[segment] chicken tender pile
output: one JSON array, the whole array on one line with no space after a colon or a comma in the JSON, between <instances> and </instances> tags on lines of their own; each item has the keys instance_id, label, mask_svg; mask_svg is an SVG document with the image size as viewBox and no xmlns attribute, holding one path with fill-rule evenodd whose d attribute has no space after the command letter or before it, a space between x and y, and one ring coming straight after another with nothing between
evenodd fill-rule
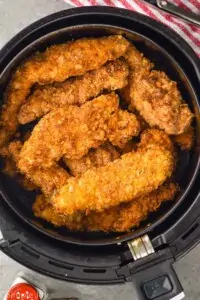
<instances>
[{"instance_id":1,"label":"chicken tender pile","mask_svg":"<svg viewBox=\"0 0 200 300\"><path fill-rule=\"evenodd\" d=\"M43 52L35 53L20 65L13 74L4 95L4 102L0 122L0 155L4 161L3 172L19 182L25 190L36 191L37 195L32 208L35 216L58 227L64 227L73 231L89 231L122 232L134 229L153 212L159 209L163 202L174 200L179 190L179 185L172 180L178 161L176 146L182 151L189 151L192 147L195 137L195 133L191 123L193 115L178 89L176 82L172 81L164 72L154 69L154 64L140 52L126 39L119 35L98 38L85 38L49 47Z\"/></svg>"},{"instance_id":2,"label":"chicken tender pile","mask_svg":"<svg viewBox=\"0 0 200 300\"><path fill-rule=\"evenodd\" d=\"M104 91L110 91L119 89L127 85L128 67L126 61L121 59L117 59L116 61L109 62L104 66L97 70L91 71L80 77L73 78L63 82L36 88L32 95L27 99L27 103L22 106L19 112L18 117L20 123L25 124L31 122L47 113L51 110L57 107L61 107L74 104L78 105L82 105L88 100L92 99L100 94Z\"/></svg>"},{"instance_id":3,"label":"chicken tender pile","mask_svg":"<svg viewBox=\"0 0 200 300\"><path fill-rule=\"evenodd\" d=\"M35 127L30 138L24 145L21 151L18 166L21 172L25 175L41 188L44 193L48 195L52 193L54 189L58 188L65 183L68 178L64 169L59 166L57 162L63 157L71 159L78 159L86 155L90 148L96 148L108 140L114 145L121 147L133 136L138 135L140 128L139 123L134 115L119 109L118 98L116 94L112 93L107 95L103 95L85 104L80 107L74 106L65 107L53 110L43 118L40 121ZM40 179L42 175L43 180Z\"/></svg>"},{"instance_id":4,"label":"chicken tender pile","mask_svg":"<svg viewBox=\"0 0 200 300\"><path fill-rule=\"evenodd\" d=\"M161 185L172 175L173 167L173 154L167 149L158 144L153 144L153 143L144 147L139 147L137 151L125 154L118 159L102 167L90 169L79 178L70 178L67 184L57 191L51 200L57 211L69 215L76 213L76 211L81 212L100 211L119 204L123 202L128 202L142 195L150 192L156 189Z\"/></svg>"}]
</instances>

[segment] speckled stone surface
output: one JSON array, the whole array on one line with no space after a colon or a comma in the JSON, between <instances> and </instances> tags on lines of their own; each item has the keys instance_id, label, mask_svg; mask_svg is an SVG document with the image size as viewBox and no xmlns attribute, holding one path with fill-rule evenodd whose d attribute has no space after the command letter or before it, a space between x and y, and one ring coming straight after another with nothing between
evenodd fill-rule
<instances>
[{"instance_id":1,"label":"speckled stone surface","mask_svg":"<svg viewBox=\"0 0 200 300\"><path fill-rule=\"evenodd\" d=\"M35 273L23 267L6 256L2 253L0 253L0 300L2 300L3 296L14 279L19 272L25 273L29 278L39 282L43 285L47 285L51 292L51 297L77 297L83 300L115 300L136 300L137 298L133 288L131 284L120 285L116 286L89 286L72 284L51 279ZM44 16L57 11L69 8L69 6L62 0L0 0L0 48L14 35L26 26ZM186 256L184 258L177 262L175 267L184 288L186 296L186 300L200 300L200 244Z\"/></svg>"}]
</instances>

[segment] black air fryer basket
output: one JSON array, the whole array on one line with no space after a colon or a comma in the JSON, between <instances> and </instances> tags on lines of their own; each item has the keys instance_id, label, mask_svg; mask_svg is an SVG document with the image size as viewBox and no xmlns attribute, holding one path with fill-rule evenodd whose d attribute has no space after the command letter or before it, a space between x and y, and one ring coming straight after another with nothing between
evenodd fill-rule
<instances>
[{"instance_id":1,"label":"black air fryer basket","mask_svg":"<svg viewBox=\"0 0 200 300\"><path fill-rule=\"evenodd\" d=\"M195 145L190 153L181 151L175 178L182 190L173 203L163 205L159 211L153 214L137 229L128 233L114 234L69 232L65 229L57 229L33 216L31 208L35 195L25 191L14 181L2 174L0 178L0 207L1 211L0 222L3 238L0 242L0 248L8 255L22 264L34 270L59 279L75 282L95 284L105 284L124 283L128 281L133 281L138 293L139 299L151 299L164 300L183 295L181 285L173 269L173 263L198 243L200 236L200 174L199 170L200 158L200 119L199 108L200 70L199 61L189 46L177 35L164 26L144 16L129 11L106 7L92 7L88 8L78 8L60 12L49 16L28 27L12 39L0 52L0 99L1 99L11 73L24 59L37 50L43 50L50 45L82 37L121 34L127 38L155 64L155 68L166 72L173 80L177 81L183 97L189 105L195 116L194 126L195 130Z\"/></svg>"}]
</instances>

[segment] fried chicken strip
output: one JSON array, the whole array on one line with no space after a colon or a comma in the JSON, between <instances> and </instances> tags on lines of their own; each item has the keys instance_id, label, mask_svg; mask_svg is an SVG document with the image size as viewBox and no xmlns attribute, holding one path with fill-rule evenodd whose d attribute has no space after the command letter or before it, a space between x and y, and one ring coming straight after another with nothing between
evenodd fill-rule
<instances>
[{"instance_id":1,"label":"fried chicken strip","mask_svg":"<svg viewBox=\"0 0 200 300\"><path fill-rule=\"evenodd\" d=\"M131 104L131 90L134 89L134 79L140 74L144 72L148 71L153 68L153 63L152 63L140 52L131 44L130 44L127 50L124 55L125 60L126 60L129 67L128 85L122 89L121 94L123 99L127 104Z\"/></svg>"},{"instance_id":2,"label":"fried chicken strip","mask_svg":"<svg viewBox=\"0 0 200 300\"><path fill-rule=\"evenodd\" d=\"M149 212L157 210L163 201L172 200L177 192L179 187L176 184L171 183L165 184L149 194L138 198L127 204L122 204L99 213L91 212L86 216L83 214L76 214L67 216L56 212L49 200L42 195L38 196L33 206L33 209L35 216L39 217L57 226L64 226L71 230L88 231L125 231L134 226L138 226L140 222L146 218ZM84 173L90 168L107 164L117 158L115 152L116 150L110 144L106 144L94 150L82 159L73 161L69 166L74 172L75 176L79 176ZM146 146L148 142L154 143L158 143L173 152L173 146L168 136L161 131L154 129L149 129L144 132L142 136L142 147ZM108 152L114 155L107 155Z\"/></svg>"},{"instance_id":3,"label":"fried chicken strip","mask_svg":"<svg viewBox=\"0 0 200 300\"><path fill-rule=\"evenodd\" d=\"M48 200L42 195L38 196L33 206L33 211L35 216L43 219L51 223L56 226L64 226L71 230L84 231L99 231L112 232L110 231L123 232L128 230L131 228L139 226L140 222L143 220L145 220L149 213L157 210L164 201L173 200L175 196L179 189L177 185L173 183L169 183L161 186L156 190L148 194L135 199L129 203L123 204L98 213L93 212L85 216L80 214L72 215L67 216L62 214L58 214Z\"/></svg>"},{"instance_id":4,"label":"fried chicken strip","mask_svg":"<svg viewBox=\"0 0 200 300\"><path fill-rule=\"evenodd\" d=\"M104 66L97 70L91 71L87 73L80 77L69 79L67 81L60 83L55 83L52 85L47 85L36 89L31 96L27 99L27 103L22 106L19 112L18 117L20 123L23 124L30 122L40 117L49 112L49 111L58 107L62 107L68 105L81 105L88 100L98 96L105 90L110 91L122 88L127 84L128 68L127 63L122 59L116 59L118 60L109 62Z\"/></svg>"},{"instance_id":5,"label":"fried chicken strip","mask_svg":"<svg viewBox=\"0 0 200 300\"><path fill-rule=\"evenodd\" d=\"M167 134L176 135L183 133L190 125L193 116L187 104L183 100L180 92L177 87L177 83L169 79L167 75L163 72L153 70L152 72L153 64L147 59L131 44L124 56L130 68L130 73L127 86L123 90L122 95L126 102L139 111L140 114L151 127L157 127L164 130Z\"/></svg>"},{"instance_id":6,"label":"fried chicken strip","mask_svg":"<svg viewBox=\"0 0 200 300\"><path fill-rule=\"evenodd\" d=\"M123 55L128 47L129 42L121 36L113 36L97 38L85 38L63 44L51 46L41 53L37 53L20 65L12 77L5 94L4 104L1 116L0 141L0 147L2 147L16 131L19 124L17 115L20 108L25 102L32 86L37 83L42 84L49 84L55 82L61 82L72 76L82 75L86 72L90 70L98 69L108 61L114 60Z\"/></svg>"},{"instance_id":7,"label":"fried chicken strip","mask_svg":"<svg viewBox=\"0 0 200 300\"><path fill-rule=\"evenodd\" d=\"M48 190L52 191L52 190L56 188L60 188L62 186L67 183L67 181L70 176L65 170L61 170L59 166L54 166L49 170L50 169L46 170L45 171L41 168L35 170L35 178L37 179L32 182L32 178L30 177L27 178L19 173L19 169L17 168L18 162L20 159L20 154L21 150L23 147L23 145L21 141L14 141L9 144L9 148L8 148L13 160L13 162L15 165L16 173L20 174L19 175L19 181L22 186L26 189L31 190L38 189L36 188L41 186L41 182L45 182Z\"/></svg>"},{"instance_id":8,"label":"fried chicken strip","mask_svg":"<svg viewBox=\"0 0 200 300\"><path fill-rule=\"evenodd\" d=\"M138 197L151 192L163 184L165 180L171 176L174 166L174 157L170 150L156 141L147 145L143 142L141 142L141 148L139 145L137 151L122 155L121 158L114 161L102 167L86 171L80 178L69 178L67 185L63 186L56 194L52 196L51 201L56 210L60 213L68 215L83 212L89 213L91 211L101 211L117 205L123 202L128 202Z\"/></svg>"},{"instance_id":9,"label":"fried chicken strip","mask_svg":"<svg viewBox=\"0 0 200 300\"><path fill-rule=\"evenodd\" d=\"M109 143L100 146L96 149L91 149L88 153L88 154L79 159L68 159L64 157L63 158L64 161L67 166L70 170L71 174L76 177L79 176L84 173L91 168L103 166L110 162L115 160L115 159L119 158L120 154L116 149L116 148Z\"/></svg>"},{"instance_id":10,"label":"fried chicken strip","mask_svg":"<svg viewBox=\"0 0 200 300\"><path fill-rule=\"evenodd\" d=\"M25 189L29 191L32 191L37 189L37 186L36 186L29 180L24 176L20 174L18 167L17 169L17 165L19 158L20 152L23 146L22 142L20 140L16 140L14 141L13 141L9 144L8 149L10 155L8 159L7 157L7 162L10 161L10 164L6 163L7 169L9 165L12 171L11 173L6 172L8 173L6 174L10 176L11 177L17 177L19 184Z\"/></svg>"},{"instance_id":11,"label":"fried chicken strip","mask_svg":"<svg viewBox=\"0 0 200 300\"><path fill-rule=\"evenodd\" d=\"M123 146L131 137L139 133L139 123L134 115L118 109L119 100L117 95L113 93L107 95L103 95L91 101L86 103L80 107L74 106L70 106L66 108L61 108L52 111L41 119L34 129L31 136L22 149L18 166L21 171L37 185L41 187L44 193L48 195L52 192L55 187L50 186L52 179L63 184L62 177L65 171L56 164L62 156L71 159L78 159L86 155L90 148L96 148L102 144L107 140L111 141L113 145ZM42 175L37 173L43 172L46 176L42 181L40 177ZM58 181L56 178L59 173Z\"/></svg>"},{"instance_id":12,"label":"fried chicken strip","mask_svg":"<svg viewBox=\"0 0 200 300\"><path fill-rule=\"evenodd\" d=\"M167 134L176 135L183 133L186 129L190 126L193 115L189 109L187 104L184 103L180 93L177 87L177 83L169 79L164 72L156 71L153 71L140 74L134 79L134 86L130 93L131 101L132 106L136 108L140 113L141 115L150 126L156 126L164 130Z\"/></svg>"},{"instance_id":13,"label":"fried chicken strip","mask_svg":"<svg viewBox=\"0 0 200 300\"><path fill-rule=\"evenodd\" d=\"M32 209L35 216L40 218L46 221L51 223L56 226L64 226L72 230L82 230L83 228L83 216L80 214L69 216L61 215L57 214L57 213L51 204L48 198L41 194L37 196L35 201L33 204Z\"/></svg>"},{"instance_id":14,"label":"fried chicken strip","mask_svg":"<svg viewBox=\"0 0 200 300\"><path fill-rule=\"evenodd\" d=\"M122 232L126 231L133 227L138 227L141 221L145 220L150 212L156 211L161 205L165 201L173 200L175 196L179 189L177 185L173 183L169 183L161 186L157 189L146 195L139 197L127 204L122 204L116 207L107 210L101 213L92 213L88 216L87 216L83 222L87 231L103 231L107 232L111 231ZM68 226L71 224L69 222Z\"/></svg>"}]
</instances>

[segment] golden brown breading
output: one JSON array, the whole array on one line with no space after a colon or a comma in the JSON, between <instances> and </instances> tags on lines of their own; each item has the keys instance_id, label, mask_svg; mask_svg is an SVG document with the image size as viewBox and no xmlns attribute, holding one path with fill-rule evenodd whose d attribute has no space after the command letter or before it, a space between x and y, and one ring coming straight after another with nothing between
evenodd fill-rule
<instances>
[{"instance_id":1,"label":"golden brown breading","mask_svg":"<svg viewBox=\"0 0 200 300\"><path fill-rule=\"evenodd\" d=\"M127 49L127 50L124 55L123 55L128 64L130 70L135 72L134 73L135 75L138 71L140 74L141 70L149 70L153 68L154 64L151 62L145 57L144 57L143 53L139 52L133 44L129 44L129 46Z\"/></svg>"},{"instance_id":2,"label":"golden brown breading","mask_svg":"<svg viewBox=\"0 0 200 300\"><path fill-rule=\"evenodd\" d=\"M84 103L88 100L96 97L104 91L110 91L122 88L127 84L128 67L124 59L116 59L118 60L109 62L104 66L97 70L91 71L87 73L80 77L69 79L67 81L60 83L56 83L52 85L47 85L36 89L31 96L27 99L27 103L22 106L19 112L18 117L20 123L23 124L30 122L42 116L47 113L51 110L56 108L74 104L82 105Z\"/></svg>"},{"instance_id":3,"label":"golden brown breading","mask_svg":"<svg viewBox=\"0 0 200 300\"><path fill-rule=\"evenodd\" d=\"M173 200L175 196L178 191L178 187L175 183L170 183L161 186L156 190L144 196L142 196L128 203L117 206L99 213L92 212L86 216L79 214L69 216L58 214L48 200L42 195L38 196L33 206L34 215L47 221L57 226L64 226L71 230L88 231L103 231L107 232L114 231L121 232L129 230L131 228L139 226L140 222L146 218L150 212L156 211L164 201Z\"/></svg>"},{"instance_id":4,"label":"golden brown breading","mask_svg":"<svg viewBox=\"0 0 200 300\"><path fill-rule=\"evenodd\" d=\"M114 36L97 38L85 38L58 45L54 45L48 48L42 53L37 53L20 65L12 77L5 94L4 104L1 117L0 140L0 147L2 147L16 131L19 125L17 115L20 108L25 102L32 86L36 83L43 84L47 84L55 82L61 82L72 76L83 75L86 71L97 69L110 60L114 60L123 55L128 47L129 42L121 36L118 35Z\"/></svg>"},{"instance_id":5,"label":"golden brown breading","mask_svg":"<svg viewBox=\"0 0 200 300\"><path fill-rule=\"evenodd\" d=\"M170 150L159 144L156 143L138 147L137 151L122 155L121 158L114 161L102 167L89 170L80 177L78 178L69 178L67 185L63 186L51 199L53 205L58 212L64 214L74 214L78 212L102 211L110 207L115 206L123 202L128 202L136 198L152 191L162 185L165 180L171 176L174 166L174 158Z\"/></svg>"},{"instance_id":6,"label":"golden brown breading","mask_svg":"<svg viewBox=\"0 0 200 300\"><path fill-rule=\"evenodd\" d=\"M92 213L85 218L85 222L82 221L87 231L103 231L107 232L111 231L122 232L126 231L134 227L138 227L141 221L145 220L150 212L156 211L164 201L174 200L175 195L178 191L178 186L173 183L169 183L161 186L156 190L146 195L140 197L134 200L127 204L122 204L116 207L107 210L101 213ZM72 224L69 223L68 226Z\"/></svg>"},{"instance_id":7,"label":"golden brown breading","mask_svg":"<svg viewBox=\"0 0 200 300\"><path fill-rule=\"evenodd\" d=\"M9 144L8 149L11 156L10 160L12 161L13 169L13 177L16 176L20 185L25 189L29 191L32 191L37 189L37 186L19 172L19 168L18 170L17 165L19 159L21 150L23 146L22 142L18 140L15 140Z\"/></svg>"},{"instance_id":8,"label":"golden brown breading","mask_svg":"<svg viewBox=\"0 0 200 300\"><path fill-rule=\"evenodd\" d=\"M91 168L103 166L110 162L115 160L115 159L119 158L120 154L116 149L116 148L109 143L103 144L105 145L100 146L96 149L91 149L88 153L88 154L83 157L79 159L68 159L64 157L63 158L64 161L67 166L70 170L71 174L74 176L79 176L84 173Z\"/></svg>"},{"instance_id":9,"label":"golden brown breading","mask_svg":"<svg viewBox=\"0 0 200 300\"><path fill-rule=\"evenodd\" d=\"M192 147L194 142L194 129L191 125L186 131L179 135L172 136L173 141L182 149L180 150L184 150L188 151L191 150Z\"/></svg>"},{"instance_id":10,"label":"golden brown breading","mask_svg":"<svg viewBox=\"0 0 200 300\"><path fill-rule=\"evenodd\" d=\"M36 185L33 184L33 183L20 173L18 167L17 169L17 165L19 158L19 154L23 146L23 143L19 140L14 140L9 144L0 149L1 153L1 156L4 157L4 167L2 171L10 177L15 177L19 183L25 190L32 191L37 189ZM22 140L24 141L28 139L30 135L30 132L26 132L22 137L21 135ZM20 134L16 134L16 136L20 136Z\"/></svg>"},{"instance_id":11,"label":"golden brown breading","mask_svg":"<svg viewBox=\"0 0 200 300\"><path fill-rule=\"evenodd\" d=\"M19 173L19 171L16 165L15 155L16 156L19 154L17 153L15 154L15 144L16 142L18 146L18 142L21 143L20 141L14 141L0 149L1 155L3 158L4 156L4 164L2 172L9 176L10 177L17 177ZM14 156L12 153L12 146L14 149ZM9 148L9 147L11 146L11 152ZM20 149L19 151L21 151L21 146ZM11 145L12 143L13 145L13 146ZM16 149L18 147L17 145Z\"/></svg>"},{"instance_id":12,"label":"golden brown breading","mask_svg":"<svg viewBox=\"0 0 200 300\"><path fill-rule=\"evenodd\" d=\"M128 104L132 103L131 102L131 91L134 87L134 78L139 74L149 70L153 67L153 63L152 63L140 52L131 44L130 44L127 50L124 55L124 57L126 60L128 64L130 72L129 71L128 81L128 85L124 88L122 89L121 94L123 100Z\"/></svg>"},{"instance_id":13,"label":"golden brown breading","mask_svg":"<svg viewBox=\"0 0 200 300\"><path fill-rule=\"evenodd\" d=\"M96 148L108 139L119 146L123 146L131 137L139 133L139 124L135 116L127 112L123 112L118 109L118 96L113 93L107 95L103 95L93 100L86 103L80 107L74 106L70 106L66 108L61 108L52 111L41 119L35 127L29 140L25 143L20 155L20 159L18 165L20 170L38 186L40 186L46 195L52 192L50 185L53 179L56 183L60 181L63 183L62 177L66 173L63 169L57 165L57 161L64 156L71 159L78 159L84 156L88 152L90 148ZM43 180L41 180L41 171L43 175ZM56 176L60 174L57 181ZM112 132L116 129L116 133ZM48 173L51 176L48 178Z\"/></svg>"},{"instance_id":14,"label":"golden brown breading","mask_svg":"<svg viewBox=\"0 0 200 300\"><path fill-rule=\"evenodd\" d=\"M150 128L149 124L148 124L136 109L135 109L130 105L129 104L128 111L134 113L136 115L137 119L138 120L140 124L141 132L142 132L147 129Z\"/></svg>"},{"instance_id":15,"label":"golden brown breading","mask_svg":"<svg viewBox=\"0 0 200 300\"><path fill-rule=\"evenodd\" d=\"M60 188L67 183L70 176L68 172L60 167L60 166L55 164L48 168L38 167L32 168L32 169L25 173L25 176L37 186L40 188L45 195L51 195L53 191Z\"/></svg>"},{"instance_id":16,"label":"golden brown breading","mask_svg":"<svg viewBox=\"0 0 200 300\"><path fill-rule=\"evenodd\" d=\"M158 129L154 129L156 128L152 129L147 129L142 133L141 138L140 145L138 146L145 148L145 147L149 147L152 144L157 144L163 147L168 150L173 154L174 154L174 147L172 142L169 136L164 132Z\"/></svg>"},{"instance_id":17,"label":"golden brown breading","mask_svg":"<svg viewBox=\"0 0 200 300\"><path fill-rule=\"evenodd\" d=\"M3 167L2 172L10 177L12 177L12 178L16 176L18 174L18 170L16 165L14 161L9 157L5 157L3 163Z\"/></svg>"},{"instance_id":18,"label":"golden brown breading","mask_svg":"<svg viewBox=\"0 0 200 300\"><path fill-rule=\"evenodd\" d=\"M5 151L0 154L4 154L4 164L2 172L9 176L9 177L16 178L20 185L21 186L26 190L31 191L36 190L37 188L32 182L22 175L20 173L18 168L17 167L17 163L19 158L19 154L23 145L20 140L16 140L12 142L8 145L8 146L1 149L1 150Z\"/></svg>"},{"instance_id":19,"label":"golden brown breading","mask_svg":"<svg viewBox=\"0 0 200 300\"><path fill-rule=\"evenodd\" d=\"M20 153L23 146L22 142L19 140L14 140L16 141L12 141L9 145L8 148L11 155L14 161L17 163L20 157Z\"/></svg>"},{"instance_id":20,"label":"golden brown breading","mask_svg":"<svg viewBox=\"0 0 200 300\"><path fill-rule=\"evenodd\" d=\"M67 183L68 178L70 177L69 174L58 166L53 166L49 169L44 170L40 168L33 170L34 174L34 179L33 181L31 176L27 175L27 178L24 176L20 174L19 181L19 182L24 188L28 190L32 190L37 189L38 186L39 188L44 181L45 189L45 194L51 194L51 193L54 189L62 187L63 185ZM18 161L20 160L20 154L21 150L23 147L23 145L21 141L14 141L9 144L9 150L12 157L13 161L15 164L16 173L19 173L19 170L16 165L18 165Z\"/></svg>"},{"instance_id":21,"label":"golden brown breading","mask_svg":"<svg viewBox=\"0 0 200 300\"><path fill-rule=\"evenodd\" d=\"M54 208L53 207L50 203L48 198L47 198L43 195L38 195L33 205L32 209L35 216L45 220L46 221L51 223L56 226L64 226L70 229L71 230L82 230L83 226L82 221L82 215L80 214L75 215L77 216L68 216L60 215L56 213Z\"/></svg>"},{"instance_id":22,"label":"golden brown breading","mask_svg":"<svg viewBox=\"0 0 200 300\"><path fill-rule=\"evenodd\" d=\"M137 109L145 120L151 127L156 126L164 130L167 134L176 135L183 133L190 125L193 116L191 112L188 107L188 105L184 103L180 93L177 87L177 83L169 79L164 72L156 71L146 72L140 74L134 78L134 86L130 92L131 101L131 105Z\"/></svg>"},{"instance_id":23,"label":"golden brown breading","mask_svg":"<svg viewBox=\"0 0 200 300\"><path fill-rule=\"evenodd\" d=\"M140 125L137 119L134 114L127 112L129 111L122 110L118 110L118 112L112 115L112 116L109 120L108 125L109 129L108 138L110 142L114 145L120 147L118 148L123 148L124 146L131 137L136 136L139 134L140 129Z\"/></svg>"},{"instance_id":24,"label":"golden brown breading","mask_svg":"<svg viewBox=\"0 0 200 300\"><path fill-rule=\"evenodd\" d=\"M149 61L131 44L124 56L130 68L130 74L128 80L128 85L122 91L122 95L125 101L133 107L137 109L146 122L152 127L156 126L166 131L166 133L175 135L183 133L190 125L192 118L192 114L187 105L184 103L180 93L175 82L169 79L167 75L163 72L152 70L153 64Z\"/></svg>"}]
</instances>

